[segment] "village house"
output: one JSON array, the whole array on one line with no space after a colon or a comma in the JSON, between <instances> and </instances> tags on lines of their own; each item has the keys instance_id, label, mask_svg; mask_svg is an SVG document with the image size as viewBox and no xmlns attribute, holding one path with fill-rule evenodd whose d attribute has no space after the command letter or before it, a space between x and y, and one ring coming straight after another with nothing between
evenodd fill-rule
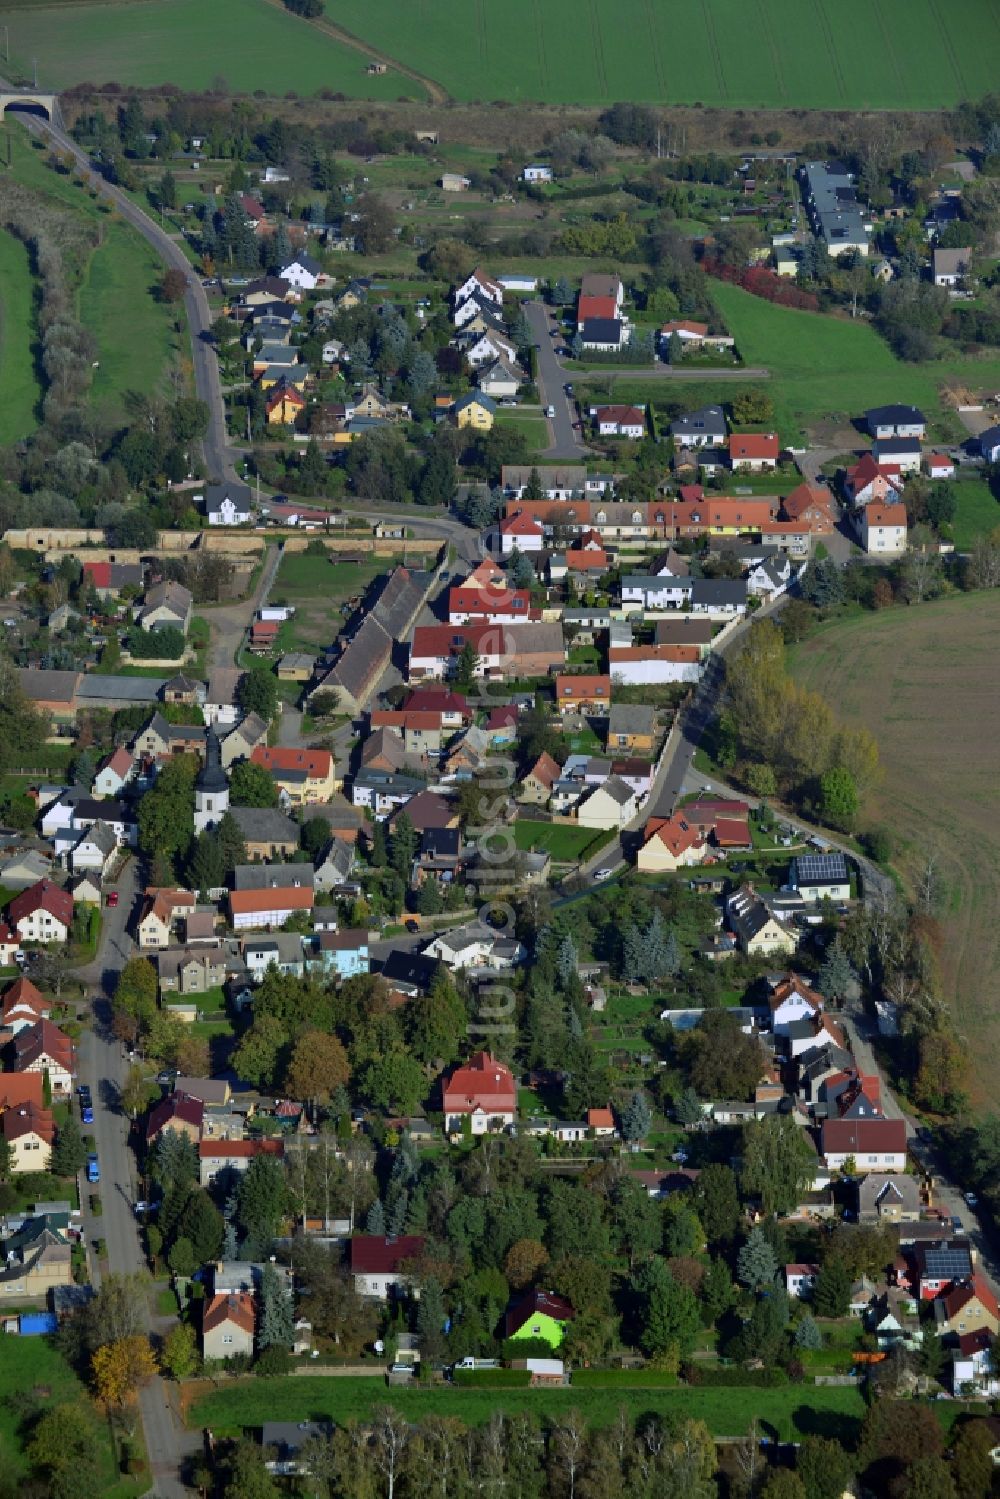
<instances>
[{"instance_id":1,"label":"village house","mask_svg":"<svg viewBox=\"0 0 1000 1499\"><path fill-rule=\"evenodd\" d=\"M193 594L180 583L169 580L147 589L142 606L135 617L142 629L147 632L169 627L177 629L186 634L189 628L193 609Z\"/></svg>"},{"instance_id":2,"label":"village house","mask_svg":"<svg viewBox=\"0 0 1000 1499\"><path fill-rule=\"evenodd\" d=\"M956 1285L934 1302L935 1332L941 1337L959 1338L985 1330L995 1339L1000 1331L1000 1305L983 1276L974 1273L971 1278Z\"/></svg>"},{"instance_id":3,"label":"village house","mask_svg":"<svg viewBox=\"0 0 1000 1499\"><path fill-rule=\"evenodd\" d=\"M513 1300L504 1315L504 1337L513 1340L542 1340L554 1351L563 1341L567 1324L575 1319L576 1311L569 1302L551 1292L535 1288L527 1291Z\"/></svg>"},{"instance_id":4,"label":"village house","mask_svg":"<svg viewBox=\"0 0 1000 1499\"><path fill-rule=\"evenodd\" d=\"M641 407L621 405L610 405L589 408L598 436L640 440L645 436L646 426L645 410Z\"/></svg>"},{"instance_id":5,"label":"village house","mask_svg":"<svg viewBox=\"0 0 1000 1499\"><path fill-rule=\"evenodd\" d=\"M655 735L655 709L641 704L613 704L608 715L606 742L606 750L625 750L632 754L651 755L654 749Z\"/></svg>"},{"instance_id":6,"label":"village house","mask_svg":"<svg viewBox=\"0 0 1000 1499\"><path fill-rule=\"evenodd\" d=\"M555 677L555 698L557 710L562 717L574 714L593 715L606 716L610 710L612 688L610 675L560 674Z\"/></svg>"},{"instance_id":7,"label":"village house","mask_svg":"<svg viewBox=\"0 0 1000 1499\"><path fill-rule=\"evenodd\" d=\"M749 955L766 953L789 954L795 951L797 944L795 936L775 918L750 884L744 885L731 895L726 901L726 913L729 924L743 952Z\"/></svg>"},{"instance_id":8,"label":"village house","mask_svg":"<svg viewBox=\"0 0 1000 1499\"><path fill-rule=\"evenodd\" d=\"M224 1360L237 1355L253 1357L256 1320L254 1296L249 1293L234 1293L213 1296L203 1303L202 1326L202 1353L206 1361Z\"/></svg>"},{"instance_id":9,"label":"village house","mask_svg":"<svg viewBox=\"0 0 1000 1499\"><path fill-rule=\"evenodd\" d=\"M865 424L870 435L876 439L886 439L900 437L923 439L926 433L926 419L922 411L911 405L893 404L869 409L865 413Z\"/></svg>"},{"instance_id":10,"label":"village house","mask_svg":"<svg viewBox=\"0 0 1000 1499\"><path fill-rule=\"evenodd\" d=\"M198 1147L200 1185L208 1188L219 1176L228 1177L245 1173L253 1159L266 1155L281 1159L284 1154L284 1144L281 1139L264 1138L251 1140L200 1140Z\"/></svg>"},{"instance_id":11,"label":"village house","mask_svg":"<svg viewBox=\"0 0 1000 1499\"><path fill-rule=\"evenodd\" d=\"M505 1128L514 1123L517 1111L517 1094L515 1078L509 1068L485 1050L473 1055L467 1063L456 1066L442 1083L442 1108L445 1118L445 1132L450 1135L461 1135L467 1128L474 1135Z\"/></svg>"},{"instance_id":12,"label":"village house","mask_svg":"<svg viewBox=\"0 0 1000 1499\"><path fill-rule=\"evenodd\" d=\"M170 945L173 925L195 909L196 899L193 893L184 890L162 887L148 887L145 893L145 903L137 927L137 938L140 949L163 949Z\"/></svg>"},{"instance_id":13,"label":"village house","mask_svg":"<svg viewBox=\"0 0 1000 1499\"><path fill-rule=\"evenodd\" d=\"M645 824L642 843L636 854L636 866L640 872L649 873L672 872L678 868L695 866L705 861L710 852L703 834L684 819L683 808L668 818L652 818Z\"/></svg>"},{"instance_id":14,"label":"village house","mask_svg":"<svg viewBox=\"0 0 1000 1499\"><path fill-rule=\"evenodd\" d=\"M14 1036L18 1031L43 1019L49 1019L51 1012L51 1004L28 978L21 976L4 991L2 1002L2 1020L0 1024L0 1034L7 1038Z\"/></svg>"},{"instance_id":15,"label":"village house","mask_svg":"<svg viewBox=\"0 0 1000 1499\"><path fill-rule=\"evenodd\" d=\"M552 789L560 774L560 768L557 762L544 751L538 758L522 780L518 797L519 801L528 805L545 806L551 798Z\"/></svg>"},{"instance_id":16,"label":"village house","mask_svg":"<svg viewBox=\"0 0 1000 1499\"><path fill-rule=\"evenodd\" d=\"M972 253L971 248L943 248L935 246L932 251L932 276L935 285L951 289L961 286L971 271Z\"/></svg>"},{"instance_id":17,"label":"village house","mask_svg":"<svg viewBox=\"0 0 1000 1499\"><path fill-rule=\"evenodd\" d=\"M323 931L318 933L314 940L320 966L324 972L338 979L347 979L370 971L369 936L367 930L346 928L335 931Z\"/></svg>"},{"instance_id":18,"label":"village house","mask_svg":"<svg viewBox=\"0 0 1000 1499\"><path fill-rule=\"evenodd\" d=\"M773 433L767 434L730 434L728 447L730 463L734 471L762 472L774 470L777 466L780 450L780 443L777 435Z\"/></svg>"},{"instance_id":19,"label":"village house","mask_svg":"<svg viewBox=\"0 0 1000 1499\"><path fill-rule=\"evenodd\" d=\"M638 811L639 799L634 789L621 776L611 775L604 783L593 790L577 806L577 821L581 826L604 830L625 828Z\"/></svg>"},{"instance_id":20,"label":"village house","mask_svg":"<svg viewBox=\"0 0 1000 1499\"><path fill-rule=\"evenodd\" d=\"M848 1159L853 1159L857 1171L862 1172L875 1169L884 1172L905 1172L907 1156L906 1127L904 1120L880 1118L854 1121L839 1119L827 1119L821 1126L821 1153L828 1170L841 1170Z\"/></svg>"},{"instance_id":21,"label":"village house","mask_svg":"<svg viewBox=\"0 0 1000 1499\"><path fill-rule=\"evenodd\" d=\"M13 1070L20 1073L48 1074L52 1095L63 1097L71 1094L76 1067L75 1049L70 1038L48 1019L42 1019L17 1031L13 1041L14 1056Z\"/></svg>"},{"instance_id":22,"label":"village house","mask_svg":"<svg viewBox=\"0 0 1000 1499\"><path fill-rule=\"evenodd\" d=\"M857 514L855 526L862 547L866 553L877 555L898 555L905 551L907 546L907 514L905 505L901 502L880 504L872 500Z\"/></svg>"},{"instance_id":23,"label":"village house","mask_svg":"<svg viewBox=\"0 0 1000 1499\"><path fill-rule=\"evenodd\" d=\"M25 1101L17 1106L5 1109L0 1117L0 1130L10 1152L10 1169L12 1175L49 1170L56 1129L52 1112L40 1103Z\"/></svg>"},{"instance_id":24,"label":"village house","mask_svg":"<svg viewBox=\"0 0 1000 1499\"><path fill-rule=\"evenodd\" d=\"M235 526L249 523L251 513L251 491L249 486L239 483L207 484L203 493L194 496L195 502L203 504L207 521L210 526Z\"/></svg>"},{"instance_id":25,"label":"village house","mask_svg":"<svg viewBox=\"0 0 1000 1499\"><path fill-rule=\"evenodd\" d=\"M348 1241L348 1262L355 1290L360 1296L386 1301L406 1294L413 1285L413 1273L406 1266L420 1259L424 1251L425 1239L418 1235L402 1235L392 1238L381 1235L356 1235Z\"/></svg>"},{"instance_id":26,"label":"village house","mask_svg":"<svg viewBox=\"0 0 1000 1499\"><path fill-rule=\"evenodd\" d=\"M73 900L71 894L48 880L42 880L14 897L7 908L6 921L11 930L16 932L21 942L32 942L42 944L67 942L73 917Z\"/></svg>"},{"instance_id":27,"label":"village house","mask_svg":"<svg viewBox=\"0 0 1000 1499\"><path fill-rule=\"evenodd\" d=\"M147 1116L145 1134L147 1147L156 1142L164 1131L168 1130L184 1136L196 1145L201 1139L205 1110L204 1102L175 1089L175 1091L157 1102Z\"/></svg>"},{"instance_id":28,"label":"village house","mask_svg":"<svg viewBox=\"0 0 1000 1499\"><path fill-rule=\"evenodd\" d=\"M823 900L842 902L850 899L851 893L850 877L845 856L841 853L799 855L791 861L788 882L807 904L815 904Z\"/></svg>"},{"instance_id":29,"label":"village house","mask_svg":"<svg viewBox=\"0 0 1000 1499\"><path fill-rule=\"evenodd\" d=\"M325 802L339 787L340 782L336 779L334 759L330 751L321 749L304 749L258 746L250 756L251 763L260 765L268 771L278 788L293 806L302 806L318 802Z\"/></svg>"},{"instance_id":30,"label":"village house","mask_svg":"<svg viewBox=\"0 0 1000 1499\"><path fill-rule=\"evenodd\" d=\"M299 826L277 808L230 807L229 812L239 829L244 842L248 858L252 861L272 861L293 856L299 846Z\"/></svg>"},{"instance_id":31,"label":"village house","mask_svg":"<svg viewBox=\"0 0 1000 1499\"><path fill-rule=\"evenodd\" d=\"M235 931L267 928L281 928L294 913L312 911L314 903L313 888L301 885L261 889L235 890L228 893L228 905L231 922Z\"/></svg>"},{"instance_id":32,"label":"village house","mask_svg":"<svg viewBox=\"0 0 1000 1499\"><path fill-rule=\"evenodd\" d=\"M182 946L168 947L157 952L155 960L161 996L172 994L187 996L201 994L224 985L227 975L227 956L220 943L215 941Z\"/></svg>"},{"instance_id":33,"label":"village house","mask_svg":"<svg viewBox=\"0 0 1000 1499\"><path fill-rule=\"evenodd\" d=\"M144 584L145 570L141 564L126 564L88 561L83 563L82 574L84 584L92 588L102 602L117 599L126 589L134 595L140 593Z\"/></svg>"},{"instance_id":34,"label":"village house","mask_svg":"<svg viewBox=\"0 0 1000 1499\"><path fill-rule=\"evenodd\" d=\"M132 756L128 749L122 745L103 761L98 770L93 783L93 791L96 796L115 798L134 776L136 767Z\"/></svg>"}]
</instances>

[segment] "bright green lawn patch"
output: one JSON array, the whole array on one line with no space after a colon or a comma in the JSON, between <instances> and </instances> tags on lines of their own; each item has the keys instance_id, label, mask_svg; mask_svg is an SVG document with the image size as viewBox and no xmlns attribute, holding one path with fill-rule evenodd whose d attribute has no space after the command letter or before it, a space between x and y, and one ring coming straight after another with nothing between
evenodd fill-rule
<instances>
[{"instance_id":1,"label":"bright green lawn patch","mask_svg":"<svg viewBox=\"0 0 1000 1499\"><path fill-rule=\"evenodd\" d=\"M519 850L540 852L547 851L555 861L569 862L578 860L589 846L605 836L599 831L563 824L555 824L519 819L514 824L515 843Z\"/></svg>"},{"instance_id":2,"label":"bright green lawn patch","mask_svg":"<svg viewBox=\"0 0 1000 1499\"><path fill-rule=\"evenodd\" d=\"M0 443L10 443L24 437L34 429L40 392L33 356L33 279L27 247L12 234L0 230Z\"/></svg>"},{"instance_id":3,"label":"bright green lawn patch","mask_svg":"<svg viewBox=\"0 0 1000 1499\"><path fill-rule=\"evenodd\" d=\"M178 347L178 337L172 326L174 313L154 298L154 289L164 270L158 256L132 231L121 223L109 225L104 241L94 252L78 296L81 321L95 335L99 350L99 364L93 375L92 399L119 403L126 391L137 390L149 395L156 392L168 362Z\"/></svg>"},{"instance_id":4,"label":"bright green lawn patch","mask_svg":"<svg viewBox=\"0 0 1000 1499\"><path fill-rule=\"evenodd\" d=\"M1000 360L971 360L956 354L928 364L910 364L898 361L884 340L864 321L778 307L727 283L713 282L710 289L746 364L766 367L772 372L766 388L774 401L777 426L785 442L800 442L811 425L821 420L834 420L845 427L868 407L902 399L920 406L931 419L933 437L961 434L953 414L943 409L940 390L950 378L980 388L993 387L1000 376ZM725 402L734 395L734 382L723 384L706 379L704 384L685 386L685 395L693 406L708 398ZM633 390L625 379L616 386L616 400L639 398L641 389ZM647 381L641 392L643 399L663 400L665 391L652 392Z\"/></svg>"},{"instance_id":5,"label":"bright green lawn patch","mask_svg":"<svg viewBox=\"0 0 1000 1499\"><path fill-rule=\"evenodd\" d=\"M498 1409L510 1414L527 1410L542 1419L575 1407L589 1424L602 1427L614 1421L623 1404L634 1418L644 1411L705 1419L716 1436L742 1436L755 1415L782 1440L798 1439L819 1421L837 1427L842 1440L851 1438L865 1410L859 1391L848 1387L785 1386L773 1389L729 1388L696 1389L687 1387L630 1389L616 1384L612 1390L575 1385L565 1388L523 1390L482 1390L447 1388L432 1390L386 1388L372 1378L299 1377L245 1380L214 1391L194 1403L188 1418L190 1427L210 1426L218 1433L259 1425L265 1420L300 1420L328 1414L339 1422L366 1418L375 1402L392 1404L416 1421L430 1414L456 1416L470 1425L482 1424Z\"/></svg>"},{"instance_id":6,"label":"bright green lawn patch","mask_svg":"<svg viewBox=\"0 0 1000 1499\"><path fill-rule=\"evenodd\" d=\"M525 439L528 445L529 454L538 453L550 445L547 423L543 417L504 411L499 411L496 419L506 428L510 428L520 433Z\"/></svg>"},{"instance_id":7,"label":"bright green lawn patch","mask_svg":"<svg viewBox=\"0 0 1000 1499\"><path fill-rule=\"evenodd\" d=\"M988 534L1000 525L1000 505L985 480L959 482L955 486L957 505L956 514L953 523L954 542L958 550L965 551L970 549L978 537Z\"/></svg>"},{"instance_id":8,"label":"bright green lawn patch","mask_svg":"<svg viewBox=\"0 0 1000 1499\"><path fill-rule=\"evenodd\" d=\"M42 7L0 12L0 24L9 22L12 63L30 78L32 57L38 59L39 86L61 90L80 81L145 86L171 82L186 90L202 91L222 76L234 91L260 90L276 96L293 89L304 95L326 88L366 99L422 98L421 85L390 70L385 76L366 76L366 55L341 43L267 0L216 0L209 6L197 0L159 0L155 3Z\"/></svg>"},{"instance_id":9,"label":"bright green lawn patch","mask_svg":"<svg viewBox=\"0 0 1000 1499\"><path fill-rule=\"evenodd\" d=\"M392 564L383 559L372 559L359 564L332 561L336 554L331 552L327 557L302 553L284 553L272 591L275 597L296 596L320 598L344 598L361 591L372 579L389 570Z\"/></svg>"}]
</instances>

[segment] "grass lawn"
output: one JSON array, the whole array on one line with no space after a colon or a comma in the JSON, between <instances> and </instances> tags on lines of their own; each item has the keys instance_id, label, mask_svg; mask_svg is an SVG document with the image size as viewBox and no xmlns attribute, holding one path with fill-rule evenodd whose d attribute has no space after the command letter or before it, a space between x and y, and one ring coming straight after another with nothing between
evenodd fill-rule
<instances>
[{"instance_id":1,"label":"grass lawn","mask_svg":"<svg viewBox=\"0 0 1000 1499\"><path fill-rule=\"evenodd\" d=\"M955 546L960 551L968 551L978 537L989 533L1000 526L1000 505L985 480L961 481L954 486L957 504L953 527Z\"/></svg>"},{"instance_id":2,"label":"grass lawn","mask_svg":"<svg viewBox=\"0 0 1000 1499\"><path fill-rule=\"evenodd\" d=\"M127 391L155 394L168 363L180 347L181 338L173 329L174 312L156 300L152 292L164 271L161 261L139 236L122 223L109 225L104 241L93 253L78 296L80 319L92 332L99 346L99 365L93 376L92 399L118 405ZM128 307L128 318L120 317L123 308Z\"/></svg>"},{"instance_id":3,"label":"grass lawn","mask_svg":"<svg viewBox=\"0 0 1000 1499\"><path fill-rule=\"evenodd\" d=\"M358 563L332 561L334 553L322 556L302 552L283 555L271 595L271 602L293 604L296 614L280 628L278 654L291 650L317 651L329 647L337 637L344 622L344 617L336 606L343 601L363 592L373 579L390 570L393 564L387 559L366 559Z\"/></svg>"},{"instance_id":4,"label":"grass lawn","mask_svg":"<svg viewBox=\"0 0 1000 1499\"><path fill-rule=\"evenodd\" d=\"M101 208L71 175L61 175L48 166L42 153L33 150L23 126L9 121L4 132L11 157L11 175L19 182L101 222L101 243L95 248L84 271L77 298L79 320L93 333L98 345L98 367L93 373L91 399L120 412L122 395L129 390L140 390L149 395L157 393L168 360L179 348L187 348L187 333L178 336L172 325L176 313L156 300L151 292L164 267L139 234ZM0 265L0 288L6 282Z\"/></svg>"},{"instance_id":5,"label":"grass lawn","mask_svg":"<svg viewBox=\"0 0 1000 1499\"><path fill-rule=\"evenodd\" d=\"M34 328L33 310L34 283L27 249L21 241L7 231L0 231L0 443L11 443L24 437L34 429L40 392L33 356Z\"/></svg>"},{"instance_id":6,"label":"grass lawn","mask_svg":"<svg viewBox=\"0 0 1000 1499\"><path fill-rule=\"evenodd\" d=\"M391 70L386 75L367 77L365 51L349 47L266 0L217 0L208 7L195 0L163 0L157 4L79 4L6 10L0 16L0 24L9 23L12 66L30 78L33 57L38 59L40 85L61 90L78 81L115 82L143 87L171 82L186 90L203 91L221 77L234 90L249 92L260 89L274 96L293 89L306 96L323 88L371 99L423 98L421 85Z\"/></svg>"},{"instance_id":7,"label":"grass lawn","mask_svg":"<svg viewBox=\"0 0 1000 1499\"><path fill-rule=\"evenodd\" d=\"M716 1436L741 1436L756 1414L769 1434L787 1442L829 1425L845 1441L853 1436L865 1410L860 1394L854 1388L790 1386L773 1389L661 1387L639 1387L616 1384L613 1372L611 1389L584 1385L550 1389L388 1389L371 1378L271 1378L240 1381L213 1391L194 1402L187 1416L190 1427L210 1426L218 1435L261 1424L265 1420L299 1420L329 1415L339 1422L366 1418L375 1402L391 1403L415 1421L427 1415L455 1416L472 1426L482 1424L498 1409L511 1413L528 1410L542 1417L572 1408L580 1411L588 1425L608 1426L625 1405L633 1419L645 1411L705 1419Z\"/></svg>"},{"instance_id":8,"label":"grass lawn","mask_svg":"<svg viewBox=\"0 0 1000 1499\"><path fill-rule=\"evenodd\" d=\"M45 1390L46 1404L80 1402L94 1415L94 1449L98 1455L102 1476L102 1495L107 1499L121 1499L144 1492L148 1487L148 1476L122 1480L118 1472L107 1426L94 1409L84 1387L68 1364L45 1338L0 1334L0 1442L4 1455L4 1472L9 1477L28 1476L21 1454L21 1435L16 1417L6 1403L13 1394L29 1393L36 1388Z\"/></svg>"},{"instance_id":9,"label":"grass lawn","mask_svg":"<svg viewBox=\"0 0 1000 1499\"><path fill-rule=\"evenodd\" d=\"M931 851L935 853L946 889L941 916L944 934L941 952L942 989L950 1003L970 1068L970 1088L980 1105L995 1097L995 1080L1000 1060L1000 1009L982 997L995 994L1000 976L1000 949L995 916L995 893L1000 881L1000 840L996 772L996 745L1000 736L1000 698L996 691L996 638L1000 625L1000 593L958 594L914 608L896 608L831 622L788 653L794 678L825 695L845 721L867 726L877 738L884 776L863 806L860 827L887 826L896 846L892 862L911 886ZM956 725L961 727L961 752L956 754Z\"/></svg>"},{"instance_id":10,"label":"grass lawn","mask_svg":"<svg viewBox=\"0 0 1000 1499\"><path fill-rule=\"evenodd\" d=\"M605 836L598 830L563 824L554 824L519 818L514 824L514 835L517 848L524 851L548 851L555 862L572 862L578 860L589 846Z\"/></svg>"},{"instance_id":11,"label":"grass lawn","mask_svg":"<svg viewBox=\"0 0 1000 1499\"><path fill-rule=\"evenodd\" d=\"M833 424L860 448L864 439L851 431L850 422L868 407L897 400L902 389L908 401L921 406L931 419L931 439L965 436L954 414L942 405L941 388L951 379L979 388L994 387L1000 374L1000 359L971 360L956 353L930 364L916 365L899 362L883 339L864 321L778 307L729 284L713 281L710 290L748 366L766 366L772 373L766 389L774 401L777 427L784 441L798 443L819 423ZM739 384L714 382L707 376L705 382L684 386L685 403L694 406L705 400L730 401ZM616 399L661 401L669 394L660 382L630 382L624 374L616 385Z\"/></svg>"},{"instance_id":12,"label":"grass lawn","mask_svg":"<svg viewBox=\"0 0 1000 1499\"><path fill-rule=\"evenodd\" d=\"M528 445L529 454L539 453L550 445L550 438L547 424L544 417L500 410L497 415L497 421L505 427L512 429L523 435Z\"/></svg>"}]
</instances>

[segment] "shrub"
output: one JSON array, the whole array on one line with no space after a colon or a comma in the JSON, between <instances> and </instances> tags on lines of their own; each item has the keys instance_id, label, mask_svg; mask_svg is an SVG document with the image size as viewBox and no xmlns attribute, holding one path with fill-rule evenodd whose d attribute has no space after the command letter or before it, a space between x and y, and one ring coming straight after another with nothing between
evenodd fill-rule
<instances>
[{"instance_id":1,"label":"shrub","mask_svg":"<svg viewBox=\"0 0 1000 1499\"><path fill-rule=\"evenodd\" d=\"M455 1369L452 1376L453 1382L460 1386L491 1387L524 1387L530 1384L531 1372L527 1370L498 1368L479 1370Z\"/></svg>"},{"instance_id":2,"label":"shrub","mask_svg":"<svg viewBox=\"0 0 1000 1499\"><path fill-rule=\"evenodd\" d=\"M749 1369L738 1366L713 1366L692 1362L684 1363L681 1370L682 1376L687 1383L694 1386L727 1387L756 1387L769 1388L788 1384L788 1376L784 1370L776 1368Z\"/></svg>"},{"instance_id":3,"label":"shrub","mask_svg":"<svg viewBox=\"0 0 1000 1499\"><path fill-rule=\"evenodd\" d=\"M254 1373L259 1376L265 1377L279 1375L287 1375L292 1365L292 1358L287 1349L274 1345L266 1349L255 1362Z\"/></svg>"}]
</instances>

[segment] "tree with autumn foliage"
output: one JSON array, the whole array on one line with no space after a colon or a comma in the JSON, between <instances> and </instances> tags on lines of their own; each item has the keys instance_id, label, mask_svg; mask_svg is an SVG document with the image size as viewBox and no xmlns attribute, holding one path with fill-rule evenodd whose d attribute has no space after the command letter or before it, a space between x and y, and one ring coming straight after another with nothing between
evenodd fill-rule
<instances>
[{"instance_id":1,"label":"tree with autumn foliage","mask_svg":"<svg viewBox=\"0 0 1000 1499\"><path fill-rule=\"evenodd\" d=\"M94 1352L91 1363L96 1399L108 1411L121 1411L135 1402L138 1392L157 1372L157 1363L147 1336L140 1334L133 1334L103 1345Z\"/></svg>"},{"instance_id":2,"label":"tree with autumn foliage","mask_svg":"<svg viewBox=\"0 0 1000 1499\"><path fill-rule=\"evenodd\" d=\"M327 1101L337 1088L346 1084L350 1075L350 1068L346 1050L337 1037L317 1030L308 1030L303 1033L294 1046L285 1076L285 1086L290 1095L299 1100Z\"/></svg>"}]
</instances>

